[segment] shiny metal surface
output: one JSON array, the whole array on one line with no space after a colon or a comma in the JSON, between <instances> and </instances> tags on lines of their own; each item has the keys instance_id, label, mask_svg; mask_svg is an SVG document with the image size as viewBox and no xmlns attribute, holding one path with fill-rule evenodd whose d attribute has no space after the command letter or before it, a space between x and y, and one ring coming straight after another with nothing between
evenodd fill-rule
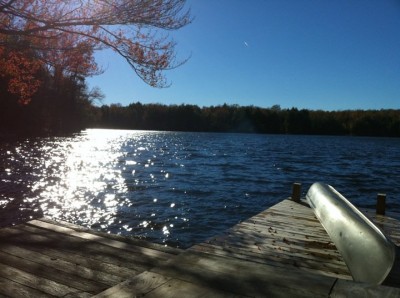
<instances>
[{"instance_id":1,"label":"shiny metal surface","mask_svg":"<svg viewBox=\"0 0 400 298\"><path fill-rule=\"evenodd\" d=\"M308 202L313 209L317 217L337 247L348 267L355 281L377 284L381 284L389 274L395 262L396 256L396 247L376 226L344 197L331 186L323 183L314 183L310 188L306 196Z\"/></svg>"}]
</instances>

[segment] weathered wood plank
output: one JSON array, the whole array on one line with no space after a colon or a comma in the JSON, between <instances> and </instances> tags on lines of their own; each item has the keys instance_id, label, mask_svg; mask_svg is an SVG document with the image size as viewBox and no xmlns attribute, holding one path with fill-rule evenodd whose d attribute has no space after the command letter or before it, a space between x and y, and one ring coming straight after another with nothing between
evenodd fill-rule
<instances>
[{"instance_id":1,"label":"weathered wood plank","mask_svg":"<svg viewBox=\"0 0 400 298\"><path fill-rule=\"evenodd\" d=\"M124 258L118 255L117 256L113 255L119 252L114 250L110 251L103 251L102 246L87 242L77 241L75 237L70 238L65 236L55 235L51 233L41 234L35 234L36 230L26 229L22 226L18 226L18 227L2 229L0 231L0 238L7 239L7 243L14 245L31 249L41 249L42 247L46 247L63 252L66 251L70 253L81 255L83 257L88 257L102 260L105 259L105 260L118 265L126 263L128 267L130 263Z\"/></svg>"},{"instance_id":2,"label":"weathered wood plank","mask_svg":"<svg viewBox=\"0 0 400 298\"><path fill-rule=\"evenodd\" d=\"M79 266L83 266L91 269L97 271L102 272L122 278L124 280L136 275L143 271L140 271L124 267L124 263L119 266L108 262L104 262L100 260L70 252L63 250L51 249L46 247L24 246L21 247L26 247L32 251L38 252L53 258L66 261L71 262Z\"/></svg>"},{"instance_id":3,"label":"weathered wood plank","mask_svg":"<svg viewBox=\"0 0 400 298\"><path fill-rule=\"evenodd\" d=\"M270 234L274 234L281 229L282 232L295 234L296 235L305 236L318 239L330 239L325 230L312 228L308 228L294 222L290 223L279 221L270 220L270 221L263 224L253 223L242 223L232 228L231 230L234 231L246 228L251 229L260 233Z\"/></svg>"},{"instance_id":4,"label":"weathered wood plank","mask_svg":"<svg viewBox=\"0 0 400 298\"><path fill-rule=\"evenodd\" d=\"M97 298L116 297L120 298L137 297L142 297L149 292L171 280L171 278L166 277L156 273L146 271L126 281L104 291L95 296Z\"/></svg>"},{"instance_id":5,"label":"weathered wood plank","mask_svg":"<svg viewBox=\"0 0 400 298\"><path fill-rule=\"evenodd\" d=\"M294 230L297 228L305 229L305 230L309 229L313 229L317 232L325 231L319 222L314 220L304 220L299 218L295 218L288 214L279 214L274 212L269 215L265 214L265 219L258 216L252 218L251 217L252 221L246 221L244 222L254 223L262 225L274 223L274 222L278 224L283 224L290 227Z\"/></svg>"},{"instance_id":6,"label":"weathered wood plank","mask_svg":"<svg viewBox=\"0 0 400 298\"><path fill-rule=\"evenodd\" d=\"M309 237L306 235L288 232L281 228L275 226L274 228L270 227L264 230L256 229L244 225L236 228L234 232L226 236L227 240L235 238L235 239L250 240L253 238L257 239L257 238L266 243L267 242L283 240L288 243L300 243L300 246L307 248L317 248L321 250L325 250L329 251L336 250L335 244L331 241L329 237ZM209 240L212 242L212 239L219 239L217 237Z\"/></svg>"},{"instance_id":7,"label":"weathered wood plank","mask_svg":"<svg viewBox=\"0 0 400 298\"><path fill-rule=\"evenodd\" d=\"M247 250L229 249L222 249L218 246L213 246L209 245L205 246L201 245L194 251L203 252L211 254L243 260L249 262L264 263L272 266L289 268L306 269L310 272L317 272L320 274L337 277L348 279L352 278L346 266L341 264L333 264L329 262L322 263L318 261L309 260L279 253L261 255L253 254Z\"/></svg>"},{"instance_id":8,"label":"weathered wood plank","mask_svg":"<svg viewBox=\"0 0 400 298\"><path fill-rule=\"evenodd\" d=\"M241 295L267 297L269 295L273 295L294 293L299 297L326 297L335 281L335 278L312 274L296 269L272 267L262 264L244 261L232 258L225 258L213 255L187 251L161 266L150 270L165 276L169 276L189 282L205 286L215 290L230 291Z\"/></svg>"},{"instance_id":9,"label":"weathered wood plank","mask_svg":"<svg viewBox=\"0 0 400 298\"><path fill-rule=\"evenodd\" d=\"M184 250L177 248L156 243L154 243L144 240L128 236L124 236L113 234L105 234L104 232L98 231L60 220L56 221L48 218L41 218L37 219L44 222L66 227L73 229L77 231L81 231L90 233L101 236L106 238L124 242L130 245L141 247L150 248L148 249L158 250L162 252L170 254L177 255L183 252Z\"/></svg>"},{"instance_id":10,"label":"weathered wood plank","mask_svg":"<svg viewBox=\"0 0 400 298\"><path fill-rule=\"evenodd\" d=\"M42 229L27 225L20 225L12 228L8 228L0 230L0 234L8 233L7 241L16 245L29 244L29 245L42 246L59 249L89 257L96 259L102 259L114 264L127 266L128 267L143 272L148 268L157 265L160 259L141 254L137 252L130 252L126 250L122 250L96 242L64 234L60 234L56 232ZM165 261L164 257L161 261Z\"/></svg>"},{"instance_id":11,"label":"weathered wood plank","mask_svg":"<svg viewBox=\"0 0 400 298\"><path fill-rule=\"evenodd\" d=\"M182 250L149 243L142 240L101 233L64 222L56 222L46 218L35 220L15 227L0 229L0 296L17 296L34 297L50 295L86 295L95 294L107 287L112 287L101 293L97 297L134 297L141 294L150 297L206 296L210 297L263 296L285 297L289 296L324 297L328 296L333 286L333 294L343 294L346 287L352 291L361 287L358 285L335 282L335 278L350 279L350 274L339 253L309 207L289 200L284 200L276 205L233 227L221 235L194 246L182 254ZM394 241L400 241L399 223L396 219L368 214L368 216ZM96 289L90 288L89 284L100 286ZM21 295L11 294L14 289Z\"/></svg>"},{"instance_id":12,"label":"weathered wood plank","mask_svg":"<svg viewBox=\"0 0 400 298\"><path fill-rule=\"evenodd\" d=\"M269 264L276 262L277 266L288 266L292 264L296 267L306 270L310 269L337 277L351 279L351 275L340 254L324 229L315 216L311 208L288 200L285 200L279 203L247 220L238 224L220 236L210 238L204 243L196 245L190 250L200 251L227 257L259 262L265 261ZM396 243L400 240L397 235L399 223L396 219L373 215L372 218L381 223L386 234Z\"/></svg>"},{"instance_id":13,"label":"weathered wood plank","mask_svg":"<svg viewBox=\"0 0 400 298\"><path fill-rule=\"evenodd\" d=\"M385 232L388 231L394 231L398 230L399 226L399 222L395 223L389 223L373 219L372 218L372 222L374 222L379 228Z\"/></svg>"},{"instance_id":14,"label":"weathered wood plank","mask_svg":"<svg viewBox=\"0 0 400 298\"><path fill-rule=\"evenodd\" d=\"M258 214L248 219L250 220L254 218L263 221L269 221L270 217L285 218L289 221L300 221L307 225L314 226L318 226L318 220L312 212L312 209L311 209L299 204L299 206L295 207L299 209L289 209L289 207L285 207L285 209L281 208L277 209L274 207L269 208Z\"/></svg>"},{"instance_id":15,"label":"weathered wood plank","mask_svg":"<svg viewBox=\"0 0 400 298\"><path fill-rule=\"evenodd\" d=\"M398 219L387 216L379 215L372 215L367 213L363 213L367 215L367 217L378 223L381 223L385 225L386 226L395 228L398 225L399 221Z\"/></svg>"},{"instance_id":16,"label":"weathered wood plank","mask_svg":"<svg viewBox=\"0 0 400 298\"><path fill-rule=\"evenodd\" d=\"M126 279L131 277L166 260L166 256L174 256L174 254L155 250L154 254L149 255L152 249L145 247L139 247L113 239L108 244L105 237L96 235L92 238L86 230L82 236L81 232L73 233L60 227L53 229L51 224L39 225L34 220L33 224L28 223L0 230L0 262L6 263L1 265L6 266L3 275L9 272L22 272L16 276L17 280L10 280L10 284L21 283L21 277L29 277L35 280L45 280L45 284L55 285L52 293L50 289L34 289L32 284L26 282L25 287L32 288L33 292L40 290L45 293L57 296L64 296L69 294L62 291L63 287L72 288L75 293L85 296L95 294ZM110 266L116 274L109 274ZM6 280L10 279L10 275L6 275ZM146 253L141 254L142 250Z\"/></svg>"},{"instance_id":17,"label":"weathered wood plank","mask_svg":"<svg viewBox=\"0 0 400 298\"><path fill-rule=\"evenodd\" d=\"M235 235L246 238L246 233L263 235L273 237L280 236L281 234L300 239L319 241L329 242L330 238L324 230L318 233L314 233L314 229L306 229L302 228L296 229L293 225L289 225L271 221L267 223L263 224L243 222L243 223L237 225L230 229L222 235ZM213 239L213 237L209 239Z\"/></svg>"},{"instance_id":18,"label":"weathered wood plank","mask_svg":"<svg viewBox=\"0 0 400 298\"><path fill-rule=\"evenodd\" d=\"M52 258L56 258L72 262L100 271L105 272L126 278L128 276L144 271L144 267L139 267L140 271L136 270L138 266L133 265L135 260L132 255L128 253L129 259L123 258L123 254L119 255L117 250L107 251L101 250L102 246L95 244L90 244L90 246L95 246L95 249L88 249L88 242L76 241L75 237L70 239L65 236L53 235L52 233L36 234L37 230L24 230L19 227L0 229L0 248L4 245L13 245L25 249L38 252L47 255ZM116 257L112 254L118 254ZM126 267L135 267L133 269Z\"/></svg>"},{"instance_id":19,"label":"weathered wood plank","mask_svg":"<svg viewBox=\"0 0 400 298\"><path fill-rule=\"evenodd\" d=\"M241 231L240 235L246 233L250 234L246 237L237 237L229 235L225 237L217 237L205 242L208 243L234 246L238 245L242 247L246 246L258 248L264 246L274 248L288 248L291 250L308 254L309 252L323 256L332 257L340 257L335 245L328 239L319 240L319 241L307 239L300 239L297 237L293 237L289 234L283 234L267 235L259 233L253 233L246 231Z\"/></svg>"},{"instance_id":20,"label":"weathered wood plank","mask_svg":"<svg viewBox=\"0 0 400 298\"><path fill-rule=\"evenodd\" d=\"M376 210L375 209L367 208L360 208L359 210L363 212L364 214L368 214L368 216L375 217L386 218L390 218L399 221L400 219L400 212L392 211L390 209L386 210L385 215L380 215L376 214Z\"/></svg>"},{"instance_id":21,"label":"weathered wood plank","mask_svg":"<svg viewBox=\"0 0 400 298\"><path fill-rule=\"evenodd\" d=\"M297 218L292 217L290 214L272 212L269 214L263 214L265 217L261 223L261 224L272 223L276 222L278 224L284 224L288 226L292 226L292 229L298 228L305 229L313 229L318 232L324 231L323 227L322 227L318 221L304 220ZM255 217L255 220L259 220L261 221L260 217ZM298 226L294 226L295 223Z\"/></svg>"},{"instance_id":22,"label":"weathered wood plank","mask_svg":"<svg viewBox=\"0 0 400 298\"><path fill-rule=\"evenodd\" d=\"M400 288L389 287L383 286L360 283L355 282L351 281L338 280L335 284L329 297L335 298L350 297L354 298L375 297L385 298L385 297L389 298L396 297L400 297Z\"/></svg>"},{"instance_id":23,"label":"weathered wood plank","mask_svg":"<svg viewBox=\"0 0 400 298\"><path fill-rule=\"evenodd\" d=\"M299 203L293 201L289 199L285 199L274 205L262 212L260 213L271 211L280 211L280 210L288 213L299 214L303 216L307 216L312 218L316 217L315 216L307 201L308 200L303 200Z\"/></svg>"},{"instance_id":24,"label":"weathered wood plank","mask_svg":"<svg viewBox=\"0 0 400 298\"><path fill-rule=\"evenodd\" d=\"M276 267L294 267L326 275L349 279L351 279L350 272L333 243L309 207L285 200L253 217L236 225L221 236L211 238L204 243L196 245L190 249L222 256L236 258L252 262L265 262ZM307 213L307 218L303 219L303 212ZM285 214L289 207L291 211ZM294 218L290 213L295 214Z\"/></svg>"},{"instance_id":25,"label":"weathered wood plank","mask_svg":"<svg viewBox=\"0 0 400 298\"><path fill-rule=\"evenodd\" d=\"M257 215L255 216L261 219L266 217L267 216L275 216L277 217L282 216L286 216L290 215L290 217L289 218L295 221L301 221L309 225L315 225L318 221L314 214L312 213L312 209L308 209L310 208L300 205L296 207L297 208L287 206L282 208L277 208L273 207L264 211Z\"/></svg>"},{"instance_id":26,"label":"weathered wood plank","mask_svg":"<svg viewBox=\"0 0 400 298\"><path fill-rule=\"evenodd\" d=\"M3 251L9 255L15 256L37 264L38 268L35 270L38 271L43 270L47 272L52 268L62 272L63 275L72 275L76 279L82 279L91 280L102 284L111 286L116 284L122 282L124 279L114 275L91 269L75 262L71 262L48 256L41 253L11 245L0 245L0 257Z\"/></svg>"},{"instance_id":27,"label":"weathered wood plank","mask_svg":"<svg viewBox=\"0 0 400 298\"><path fill-rule=\"evenodd\" d=\"M221 243L217 241L214 241L200 245L218 247L227 251L242 252L251 256L256 256L261 258L273 255L280 255L292 259L306 262L310 261L315 262L329 262L330 264L345 267L344 262L339 253L324 253L316 249L297 249L296 246L289 246L285 241L272 243L264 242L254 242L244 243L243 241L240 243L231 243L227 242Z\"/></svg>"},{"instance_id":28,"label":"weathered wood plank","mask_svg":"<svg viewBox=\"0 0 400 298\"><path fill-rule=\"evenodd\" d=\"M291 206L293 207L276 208L275 206L268 209L254 216L257 218L261 220L268 218L266 217L274 216L278 217L281 216L285 216L290 215L290 219L302 221L306 224L313 225L318 221L314 214L312 213L312 209L311 209L299 204L300 205L295 208L297 209L290 209L295 207Z\"/></svg>"},{"instance_id":29,"label":"weathered wood plank","mask_svg":"<svg viewBox=\"0 0 400 298\"><path fill-rule=\"evenodd\" d=\"M47 279L34 274L29 273L10 266L5 265L0 262L0 276L6 279L13 281L26 287L29 287L49 295L57 296L78 295L82 292L85 296L89 293L83 293L85 291L74 288L69 287L63 284L58 283L52 280Z\"/></svg>"},{"instance_id":30,"label":"weathered wood plank","mask_svg":"<svg viewBox=\"0 0 400 298\"><path fill-rule=\"evenodd\" d=\"M230 292L212 289L207 286L202 286L188 282L177 279L171 279L169 281L143 296L149 298L157 298L161 297L166 298L187 297L196 298L204 297L211 298L215 297L222 298L226 297L235 298L247 297L249 296L239 295Z\"/></svg>"},{"instance_id":31,"label":"weathered wood plank","mask_svg":"<svg viewBox=\"0 0 400 298\"><path fill-rule=\"evenodd\" d=\"M75 291L81 291L93 293L101 291L108 287L106 284L101 283L91 280L77 277L79 276L67 274L63 271L42 265L29 260L18 257L2 252L0 252L0 276L19 282L19 280L14 280L10 272L13 272L11 268L22 274L16 274L15 278L25 275L20 272L26 273L26 276L35 276L39 279L47 280L62 288L68 289L68 293L72 291L71 289L75 289ZM29 283L28 286L32 286Z\"/></svg>"},{"instance_id":32,"label":"weathered wood plank","mask_svg":"<svg viewBox=\"0 0 400 298\"><path fill-rule=\"evenodd\" d=\"M284 222L279 222L270 220L272 221L263 223L255 222L243 222L239 225L238 225L231 229L233 231L244 228L248 228L263 233L271 234L279 231L282 232L289 233L307 238L308 239L313 238L317 240L329 238L324 230L317 231L313 228L311 229L307 229L303 227L299 226L297 227L291 224Z\"/></svg>"},{"instance_id":33,"label":"weathered wood plank","mask_svg":"<svg viewBox=\"0 0 400 298\"><path fill-rule=\"evenodd\" d=\"M386 215L377 215L375 210L365 209L361 209L364 215L365 215L387 236L392 240L392 242L398 246L400 246L400 234L399 230L400 224L400 213L396 213L388 211L386 211Z\"/></svg>"},{"instance_id":34,"label":"weathered wood plank","mask_svg":"<svg viewBox=\"0 0 400 298\"><path fill-rule=\"evenodd\" d=\"M255 221L263 224L276 221L290 226L294 223L297 223L299 228L311 229L315 229L318 231L324 230L317 219L315 217L311 219L305 219L301 217L290 214L283 211L275 211L267 209L267 211L259 214L253 217L246 221L247 222Z\"/></svg>"},{"instance_id":35,"label":"weathered wood plank","mask_svg":"<svg viewBox=\"0 0 400 298\"><path fill-rule=\"evenodd\" d=\"M48 230L54 231L58 233L64 234L92 241L108 246L119 249L124 250L131 252L139 253L145 256L154 257L165 259L169 259L171 255L167 253L153 249L149 249L145 247L140 247L131 246L124 242L107 238L101 236L86 232L81 231L77 231L73 229L38 220L31 220L28 224Z\"/></svg>"},{"instance_id":36,"label":"weathered wood plank","mask_svg":"<svg viewBox=\"0 0 400 298\"><path fill-rule=\"evenodd\" d=\"M23 285L19 283L17 283L9 279L4 278L0 276L0 297L19 297L34 298L41 297L46 298L55 297L52 295L50 295L32 288Z\"/></svg>"},{"instance_id":37,"label":"weathered wood plank","mask_svg":"<svg viewBox=\"0 0 400 298\"><path fill-rule=\"evenodd\" d=\"M335 246L330 242L304 241L300 241L296 239L285 237L268 238L260 236L260 237L255 236L243 237L238 238L230 235L226 237L217 237L202 244L203 245L209 244L223 248L248 250L255 253L261 254L265 254L273 252L297 256L301 256L307 259L314 259L319 258L324 261L332 260L335 263L343 263L343 260L340 255Z\"/></svg>"}]
</instances>

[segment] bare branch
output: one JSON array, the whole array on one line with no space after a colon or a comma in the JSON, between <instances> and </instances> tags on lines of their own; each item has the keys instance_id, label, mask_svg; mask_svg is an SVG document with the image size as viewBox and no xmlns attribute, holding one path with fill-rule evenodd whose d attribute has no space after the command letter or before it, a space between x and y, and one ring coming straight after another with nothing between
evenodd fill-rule
<instances>
[{"instance_id":1,"label":"bare branch","mask_svg":"<svg viewBox=\"0 0 400 298\"><path fill-rule=\"evenodd\" d=\"M41 1L29 0L0 0L0 46L8 46L10 35L26 41L31 49L45 52L53 50L57 52L64 52L73 51L78 44L85 43L93 49L110 48L123 57L142 80L153 86L162 87L167 85L162 74L164 70L175 68L186 62L187 59L176 63L175 56L176 43L166 35L162 36L159 30L166 31L177 30L191 22L190 11L185 8L186 0L72 0L68 1L54 0ZM57 43L56 39L70 40L69 44Z\"/></svg>"}]
</instances>

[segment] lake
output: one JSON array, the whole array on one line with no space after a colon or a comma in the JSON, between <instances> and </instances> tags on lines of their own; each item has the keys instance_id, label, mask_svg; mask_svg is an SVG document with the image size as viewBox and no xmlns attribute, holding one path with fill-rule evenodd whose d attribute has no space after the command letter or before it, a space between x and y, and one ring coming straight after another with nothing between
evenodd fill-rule
<instances>
[{"instance_id":1,"label":"lake","mask_svg":"<svg viewBox=\"0 0 400 298\"><path fill-rule=\"evenodd\" d=\"M28 138L16 140L0 140L0 224L4 226L21 222L35 217L46 216L111 233L136 236L151 241L177 247L185 248L218 234L242 220L247 219L290 195L292 182L302 182L304 195L313 182L319 181L330 184L358 207L374 207L377 193L387 193L388 210L400 211L400 139L348 137L204 133L195 133L90 129L69 137Z\"/></svg>"}]
</instances>

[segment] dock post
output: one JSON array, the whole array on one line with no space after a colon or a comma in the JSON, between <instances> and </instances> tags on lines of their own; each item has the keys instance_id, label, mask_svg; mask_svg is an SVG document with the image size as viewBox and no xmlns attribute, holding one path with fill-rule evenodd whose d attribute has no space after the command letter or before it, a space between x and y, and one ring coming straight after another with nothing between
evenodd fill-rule
<instances>
[{"instance_id":1,"label":"dock post","mask_svg":"<svg viewBox=\"0 0 400 298\"><path fill-rule=\"evenodd\" d=\"M301 183L293 183L292 190L292 200L296 202L300 202L301 194Z\"/></svg>"},{"instance_id":2,"label":"dock post","mask_svg":"<svg viewBox=\"0 0 400 298\"><path fill-rule=\"evenodd\" d=\"M381 215L385 215L386 201L386 194L379 193L377 196L376 213L376 214Z\"/></svg>"}]
</instances>

